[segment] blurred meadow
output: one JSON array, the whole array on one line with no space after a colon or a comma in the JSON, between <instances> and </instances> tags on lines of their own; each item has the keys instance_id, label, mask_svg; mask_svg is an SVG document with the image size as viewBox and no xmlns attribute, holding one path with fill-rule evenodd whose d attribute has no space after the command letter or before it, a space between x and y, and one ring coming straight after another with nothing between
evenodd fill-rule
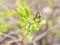
<instances>
[{"instance_id":1,"label":"blurred meadow","mask_svg":"<svg viewBox=\"0 0 60 45\"><path fill-rule=\"evenodd\" d=\"M60 0L0 0L0 45L60 45Z\"/></svg>"}]
</instances>

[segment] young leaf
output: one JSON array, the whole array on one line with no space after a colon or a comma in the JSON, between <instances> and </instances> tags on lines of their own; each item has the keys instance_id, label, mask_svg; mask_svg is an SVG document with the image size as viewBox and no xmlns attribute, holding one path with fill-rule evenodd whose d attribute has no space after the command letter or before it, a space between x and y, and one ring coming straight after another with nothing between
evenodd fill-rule
<instances>
[{"instance_id":1,"label":"young leaf","mask_svg":"<svg viewBox=\"0 0 60 45\"><path fill-rule=\"evenodd\" d=\"M14 13L14 11L9 9L6 10L6 11L1 14L1 15L3 18L7 18L11 17Z\"/></svg>"}]
</instances>

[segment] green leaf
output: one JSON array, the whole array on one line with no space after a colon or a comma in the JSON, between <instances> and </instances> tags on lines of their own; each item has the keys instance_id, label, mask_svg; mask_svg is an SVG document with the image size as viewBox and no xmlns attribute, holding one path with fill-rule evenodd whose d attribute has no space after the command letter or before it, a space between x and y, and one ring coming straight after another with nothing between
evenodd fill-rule
<instances>
[{"instance_id":1,"label":"green leaf","mask_svg":"<svg viewBox=\"0 0 60 45\"><path fill-rule=\"evenodd\" d=\"M1 3L3 0L0 0Z\"/></svg>"},{"instance_id":2,"label":"green leaf","mask_svg":"<svg viewBox=\"0 0 60 45\"><path fill-rule=\"evenodd\" d=\"M22 19L21 18L18 22L19 25L23 26L24 24L24 20Z\"/></svg>"},{"instance_id":3,"label":"green leaf","mask_svg":"<svg viewBox=\"0 0 60 45\"><path fill-rule=\"evenodd\" d=\"M4 20L1 18L0 19L0 26L5 24Z\"/></svg>"},{"instance_id":4,"label":"green leaf","mask_svg":"<svg viewBox=\"0 0 60 45\"><path fill-rule=\"evenodd\" d=\"M25 7L25 10L27 18L30 16L30 12L27 7L27 10Z\"/></svg>"},{"instance_id":5,"label":"green leaf","mask_svg":"<svg viewBox=\"0 0 60 45\"><path fill-rule=\"evenodd\" d=\"M10 17L14 14L14 11L9 9L8 9L4 12L3 12L1 16L5 18L9 18Z\"/></svg>"},{"instance_id":6,"label":"green leaf","mask_svg":"<svg viewBox=\"0 0 60 45\"><path fill-rule=\"evenodd\" d=\"M33 36L30 32L27 37L27 39L31 42L33 38Z\"/></svg>"},{"instance_id":7,"label":"green leaf","mask_svg":"<svg viewBox=\"0 0 60 45\"><path fill-rule=\"evenodd\" d=\"M25 17L25 13L24 8L18 8L16 12L18 15L18 16L26 18Z\"/></svg>"},{"instance_id":8,"label":"green leaf","mask_svg":"<svg viewBox=\"0 0 60 45\"><path fill-rule=\"evenodd\" d=\"M41 20L40 24L42 25L46 24L46 20Z\"/></svg>"},{"instance_id":9,"label":"green leaf","mask_svg":"<svg viewBox=\"0 0 60 45\"><path fill-rule=\"evenodd\" d=\"M4 32L8 29L4 28L1 28L0 26L0 32Z\"/></svg>"},{"instance_id":10,"label":"green leaf","mask_svg":"<svg viewBox=\"0 0 60 45\"><path fill-rule=\"evenodd\" d=\"M21 1L17 0L16 3L18 7L16 12L17 12L18 15L20 15L20 17L28 18L30 14L29 8L28 7L26 3L24 2L26 1L23 1L19 0Z\"/></svg>"}]
</instances>

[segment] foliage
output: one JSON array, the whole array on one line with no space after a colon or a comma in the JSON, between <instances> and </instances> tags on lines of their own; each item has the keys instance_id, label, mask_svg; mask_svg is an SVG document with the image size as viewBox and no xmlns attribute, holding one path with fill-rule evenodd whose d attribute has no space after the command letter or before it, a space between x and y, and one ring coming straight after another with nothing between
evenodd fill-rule
<instances>
[{"instance_id":1,"label":"foliage","mask_svg":"<svg viewBox=\"0 0 60 45\"><path fill-rule=\"evenodd\" d=\"M5 20L3 19L12 17L12 15L17 14L20 18L18 21L18 23L21 27L22 34L18 36L20 36L20 39L26 38L27 39L30 41L32 41L33 37L32 33L38 30L39 30L39 29L42 25L47 24L48 28L52 27L52 21L51 20L47 20L47 23L46 20L42 19L41 20L41 16L42 14L38 12L34 15L31 15L30 10L28 9L30 9L25 1L21 0L16 0L17 8L16 10L7 9L5 12L1 13L0 14L0 32L3 32L1 33L8 31L12 26L15 30L17 28L15 28L13 23L9 24L6 25ZM51 32L52 36L54 34L56 34L57 37L60 37L60 32L56 30L59 30L57 29L52 29ZM49 2L48 0L48 5L51 7L53 7L53 2L50 0ZM44 39L42 43L44 44L42 45L45 45L46 44ZM0 4L0 11L3 7L2 4L1 6ZM0 33L0 38L2 38L2 35ZM1 0L0 0L1 3L3 1ZM9 45L9 43L5 44L8 45ZM59 18L60 20L60 17L58 17ZM44 11L44 10L43 9L43 11ZM49 13L50 13L50 12L49 11ZM59 23L59 20L58 21Z\"/></svg>"},{"instance_id":2,"label":"foliage","mask_svg":"<svg viewBox=\"0 0 60 45\"><path fill-rule=\"evenodd\" d=\"M3 0L0 0L1 3Z\"/></svg>"},{"instance_id":3,"label":"foliage","mask_svg":"<svg viewBox=\"0 0 60 45\"><path fill-rule=\"evenodd\" d=\"M23 38L24 37L31 41L33 38L33 37L32 33L37 30L39 30L39 29L42 25L46 23L46 21L45 20L41 20L41 18L39 12L37 12L37 14L33 16L30 15L30 11L29 8L25 2L26 1L22 1L18 0L16 2L18 7L16 11L17 15L21 17L20 18L18 22L18 24L21 24L19 25L23 28L21 28L23 34Z\"/></svg>"},{"instance_id":4,"label":"foliage","mask_svg":"<svg viewBox=\"0 0 60 45\"><path fill-rule=\"evenodd\" d=\"M9 9L6 10L6 11L1 14L0 15L1 16L0 19L0 32L5 32L9 29L7 28L11 28L13 24L14 23L8 24L6 24L4 19L6 18L10 18L14 13L14 11Z\"/></svg>"},{"instance_id":5,"label":"foliage","mask_svg":"<svg viewBox=\"0 0 60 45\"><path fill-rule=\"evenodd\" d=\"M1 14L1 15L3 18L7 18L11 17L14 13L14 11L10 9L7 9L6 11Z\"/></svg>"},{"instance_id":6,"label":"foliage","mask_svg":"<svg viewBox=\"0 0 60 45\"><path fill-rule=\"evenodd\" d=\"M28 39L30 42L33 38L33 37L32 33L36 31L36 30L40 30L39 29L42 25L46 23L46 21L41 19L41 15L38 11L36 15L31 15L30 10L28 9L30 9L26 3L26 2L21 0L17 0L16 3L18 8L15 10L8 9L4 12L0 14L0 16L3 18L0 18L0 32L6 32L9 28L13 27L13 23L9 24L6 25L5 21L4 20L5 18L9 18L12 17L13 14L17 14L20 18L18 22L18 23L21 27L22 33L23 36L21 37L24 37Z\"/></svg>"}]
</instances>

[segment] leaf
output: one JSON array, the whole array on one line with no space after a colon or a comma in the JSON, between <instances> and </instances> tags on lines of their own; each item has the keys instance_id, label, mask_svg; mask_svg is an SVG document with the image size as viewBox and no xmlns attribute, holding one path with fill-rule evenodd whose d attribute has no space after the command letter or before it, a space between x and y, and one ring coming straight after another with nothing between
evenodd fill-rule
<instances>
[{"instance_id":1,"label":"leaf","mask_svg":"<svg viewBox=\"0 0 60 45\"><path fill-rule=\"evenodd\" d=\"M27 10L25 7L25 10L27 18L30 16L30 12L27 7Z\"/></svg>"},{"instance_id":2,"label":"leaf","mask_svg":"<svg viewBox=\"0 0 60 45\"><path fill-rule=\"evenodd\" d=\"M25 12L23 6L22 8L18 8L16 12L19 16L25 18Z\"/></svg>"},{"instance_id":3,"label":"leaf","mask_svg":"<svg viewBox=\"0 0 60 45\"><path fill-rule=\"evenodd\" d=\"M8 29L4 28L1 28L0 26L0 32L4 32Z\"/></svg>"},{"instance_id":4,"label":"leaf","mask_svg":"<svg viewBox=\"0 0 60 45\"><path fill-rule=\"evenodd\" d=\"M1 18L0 19L0 26L5 24L4 20Z\"/></svg>"},{"instance_id":5,"label":"leaf","mask_svg":"<svg viewBox=\"0 0 60 45\"><path fill-rule=\"evenodd\" d=\"M33 35L29 33L27 37L27 39L31 42L33 38Z\"/></svg>"},{"instance_id":6,"label":"leaf","mask_svg":"<svg viewBox=\"0 0 60 45\"><path fill-rule=\"evenodd\" d=\"M46 20L41 20L40 24L42 25L46 24Z\"/></svg>"},{"instance_id":7,"label":"leaf","mask_svg":"<svg viewBox=\"0 0 60 45\"><path fill-rule=\"evenodd\" d=\"M3 0L0 0L1 3Z\"/></svg>"},{"instance_id":8,"label":"leaf","mask_svg":"<svg viewBox=\"0 0 60 45\"><path fill-rule=\"evenodd\" d=\"M23 26L24 24L24 20L22 19L21 18L18 22L19 25Z\"/></svg>"},{"instance_id":9,"label":"leaf","mask_svg":"<svg viewBox=\"0 0 60 45\"><path fill-rule=\"evenodd\" d=\"M11 17L14 13L14 11L9 9L7 9L4 13L3 12L1 16L5 18L7 18Z\"/></svg>"},{"instance_id":10,"label":"leaf","mask_svg":"<svg viewBox=\"0 0 60 45\"><path fill-rule=\"evenodd\" d=\"M18 5L17 11L16 11L19 16L20 14L20 17L28 18L30 14L29 8L28 7L26 3L24 2L26 1L18 1L20 0L16 1L17 7Z\"/></svg>"}]
</instances>

